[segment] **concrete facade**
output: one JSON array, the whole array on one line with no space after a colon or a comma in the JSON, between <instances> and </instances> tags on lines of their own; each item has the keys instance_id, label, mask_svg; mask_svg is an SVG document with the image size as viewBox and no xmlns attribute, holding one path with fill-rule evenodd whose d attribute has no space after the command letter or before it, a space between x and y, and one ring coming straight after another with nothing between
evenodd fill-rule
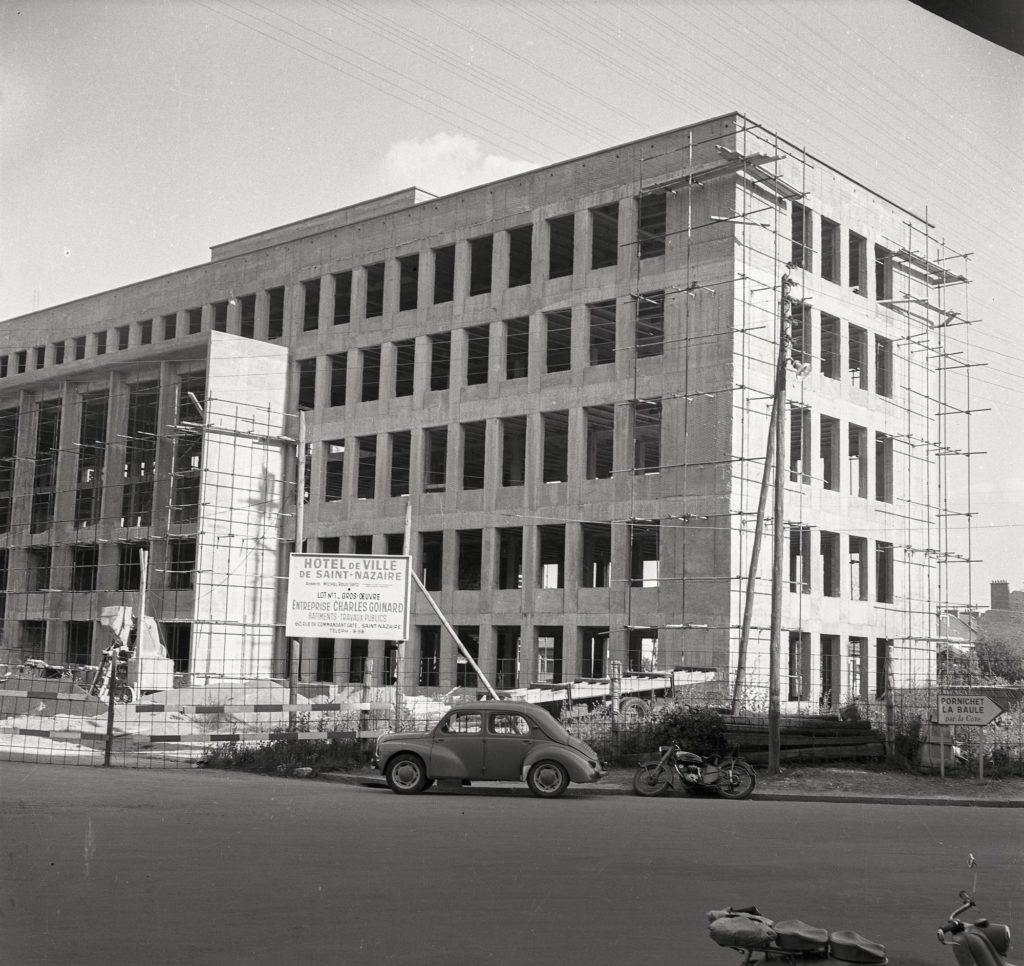
<instances>
[{"instance_id":1,"label":"concrete facade","mask_svg":"<svg viewBox=\"0 0 1024 966\"><path fill-rule=\"evenodd\" d=\"M890 684L932 681L941 565L933 550L944 507L935 490L940 387L931 342L950 308L936 297L964 281L939 262L927 223L738 115L728 115L445 197L423 200L413 189L214 247L211 263L10 320L0 326L0 461L0 501L11 500L0 538L6 572L3 653L69 660L68 625L132 594L119 546L145 543L151 554L149 610L164 624L181 672L282 675L283 552L294 538L296 412L306 410L309 454L305 546L319 552L400 553L409 506L412 563L497 688L605 676L615 660L627 670L714 669L725 695L735 672L768 425L781 314L787 316L786 525L781 695L788 709L875 698ZM476 684L425 600L418 600L398 675L402 686L445 689ZM388 682L396 671L392 641L303 641L303 680ZM766 691L772 549L769 531L758 568L745 701L759 707ZM102 459L85 458L81 400L106 392ZM97 589L71 592L72 557L85 542L98 547ZM86 523L74 497L87 468L98 479L103 511ZM39 414L60 410L59 437L49 476L34 469L45 455ZM152 485L150 513L126 516L124 490L136 481L123 464ZM156 427L132 423L140 385L155 383ZM174 489L187 473L199 474L195 513L181 510ZM222 422L202 428L188 409L188 385L202 385L197 403ZM172 551L195 568L190 582L165 561ZM46 588L33 588L43 550L51 554ZM190 432L203 440L199 461L186 441ZM50 489L56 503L26 513ZM783 275L792 281L791 302L781 302Z\"/></svg>"}]
</instances>

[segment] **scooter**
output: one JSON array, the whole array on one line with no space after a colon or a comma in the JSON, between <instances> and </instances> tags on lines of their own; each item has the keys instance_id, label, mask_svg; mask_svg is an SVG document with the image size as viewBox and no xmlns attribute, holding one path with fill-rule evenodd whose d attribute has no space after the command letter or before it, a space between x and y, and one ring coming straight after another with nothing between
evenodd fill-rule
<instances>
[{"instance_id":1,"label":"scooter","mask_svg":"<svg viewBox=\"0 0 1024 966\"><path fill-rule=\"evenodd\" d=\"M962 903L950 915L947 922L937 932L939 942L946 946L952 946L957 966L1011 966L1006 957L1011 944L1010 929L1005 925L991 922L983 917L967 923L959 918L966 910L976 908L977 863L972 853L968 860L968 867L975 870L971 893L963 889L958 893Z\"/></svg>"},{"instance_id":2,"label":"scooter","mask_svg":"<svg viewBox=\"0 0 1024 966\"><path fill-rule=\"evenodd\" d=\"M657 796L666 792L669 787L678 787L687 792L712 792L729 799L748 799L753 792L756 781L753 767L742 758L713 756L708 758L684 750L676 743L659 747L660 759L655 763L640 765L634 775L633 787L636 794L647 797Z\"/></svg>"},{"instance_id":3,"label":"scooter","mask_svg":"<svg viewBox=\"0 0 1024 966\"><path fill-rule=\"evenodd\" d=\"M827 961L884 966L888 963L885 947L849 930L830 932L823 928L811 926L799 920L774 921L765 917L755 907L721 909L707 912L710 936L718 945L732 948L744 955L742 966L779 961L794 966L802 960Z\"/></svg>"}]
</instances>

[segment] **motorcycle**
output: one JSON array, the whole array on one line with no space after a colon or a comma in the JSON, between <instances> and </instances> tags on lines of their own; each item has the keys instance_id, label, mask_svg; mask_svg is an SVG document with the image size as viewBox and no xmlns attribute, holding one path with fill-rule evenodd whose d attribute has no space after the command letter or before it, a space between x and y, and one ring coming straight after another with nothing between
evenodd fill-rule
<instances>
[{"instance_id":1,"label":"motorcycle","mask_svg":"<svg viewBox=\"0 0 1024 966\"><path fill-rule=\"evenodd\" d=\"M990 922L987 918L976 919L971 923L958 918L968 909L976 908L975 896L977 885L977 863L972 853L968 860L968 868L975 869L974 880L971 892L962 889L959 894L961 904L949 916L947 921L937 932L939 942L946 946L951 946L958 966L1012 966L1005 958L1010 948L1010 930L1006 925Z\"/></svg>"},{"instance_id":2,"label":"motorcycle","mask_svg":"<svg viewBox=\"0 0 1024 966\"><path fill-rule=\"evenodd\" d=\"M830 932L823 928L811 926L799 920L774 921L763 916L756 907L716 910L707 912L710 938L719 945L734 949L744 955L742 966L779 961L795 966L798 960L806 959L885 966L888 962L885 947L850 930Z\"/></svg>"},{"instance_id":3,"label":"motorcycle","mask_svg":"<svg viewBox=\"0 0 1024 966\"><path fill-rule=\"evenodd\" d=\"M636 794L647 797L662 795L671 787L690 793L711 792L725 798L740 800L750 798L756 783L755 772L751 765L740 757L706 757L684 750L675 742L659 747L660 760L638 766L633 779L633 787Z\"/></svg>"}]
</instances>

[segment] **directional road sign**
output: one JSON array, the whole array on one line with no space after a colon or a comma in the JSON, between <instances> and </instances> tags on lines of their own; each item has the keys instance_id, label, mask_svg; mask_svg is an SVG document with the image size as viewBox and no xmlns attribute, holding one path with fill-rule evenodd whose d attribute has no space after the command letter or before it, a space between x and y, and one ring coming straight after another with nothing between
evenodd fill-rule
<instances>
[{"instance_id":1,"label":"directional road sign","mask_svg":"<svg viewBox=\"0 0 1024 966\"><path fill-rule=\"evenodd\" d=\"M938 692L938 724L983 726L988 724L1003 713L1004 709L985 695L947 692Z\"/></svg>"}]
</instances>

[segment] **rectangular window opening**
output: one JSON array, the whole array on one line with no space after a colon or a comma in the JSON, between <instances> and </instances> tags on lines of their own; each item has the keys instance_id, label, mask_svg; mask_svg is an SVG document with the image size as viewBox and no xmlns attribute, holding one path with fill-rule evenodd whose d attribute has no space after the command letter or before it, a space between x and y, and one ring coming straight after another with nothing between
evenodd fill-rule
<instances>
[{"instance_id":1,"label":"rectangular window opening","mask_svg":"<svg viewBox=\"0 0 1024 966\"><path fill-rule=\"evenodd\" d=\"M820 534L820 552L822 567L822 594L826 597L839 597L841 585L839 555L839 535L833 532L823 531Z\"/></svg>"},{"instance_id":2,"label":"rectangular window opening","mask_svg":"<svg viewBox=\"0 0 1024 966\"><path fill-rule=\"evenodd\" d=\"M634 431L634 473L638 475L647 475L660 473L661 466L662 404L660 400L652 401L646 400L633 403Z\"/></svg>"},{"instance_id":3,"label":"rectangular window opening","mask_svg":"<svg viewBox=\"0 0 1024 966\"><path fill-rule=\"evenodd\" d=\"M430 336L431 362L430 387L432 391L443 391L449 389L450 375L451 349L451 332L436 333Z\"/></svg>"},{"instance_id":4,"label":"rectangular window opening","mask_svg":"<svg viewBox=\"0 0 1024 966\"><path fill-rule=\"evenodd\" d=\"M394 497L407 496L410 492L411 433L411 431L401 431L390 435L391 464L390 483L390 495Z\"/></svg>"},{"instance_id":5,"label":"rectangular window opening","mask_svg":"<svg viewBox=\"0 0 1024 966\"><path fill-rule=\"evenodd\" d=\"M544 313L546 329L546 372L551 373L569 371L571 367L572 355L572 317L571 310Z\"/></svg>"},{"instance_id":6,"label":"rectangular window opening","mask_svg":"<svg viewBox=\"0 0 1024 966\"><path fill-rule=\"evenodd\" d=\"M616 304L614 300L588 305L589 331L589 357L591 366L614 364L616 356Z\"/></svg>"},{"instance_id":7,"label":"rectangular window opening","mask_svg":"<svg viewBox=\"0 0 1024 966\"><path fill-rule=\"evenodd\" d=\"M820 436L819 447L821 466L821 474L823 489L835 491L841 490L840 477L840 453L841 441L839 420L822 414L820 418Z\"/></svg>"},{"instance_id":8,"label":"rectangular window opening","mask_svg":"<svg viewBox=\"0 0 1024 966\"><path fill-rule=\"evenodd\" d=\"M553 279L572 275L574 270L574 241L575 213L571 213L554 218L548 220L549 244L549 278Z\"/></svg>"},{"instance_id":9,"label":"rectangular window opening","mask_svg":"<svg viewBox=\"0 0 1024 966\"><path fill-rule=\"evenodd\" d=\"M848 286L854 293L867 298L867 243L864 237L851 230L848 236Z\"/></svg>"},{"instance_id":10,"label":"rectangular window opening","mask_svg":"<svg viewBox=\"0 0 1024 966\"><path fill-rule=\"evenodd\" d=\"M490 326L485 324L465 329L466 343L466 385L479 385L484 384L488 381L489 367L489 346Z\"/></svg>"},{"instance_id":11,"label":"rectangular window opening","mask_svg":"<svg viewBox=\"0 0 1024 966\"><path fill-rule=\"evenodd\" d=\"M586 426L586 479L604 479L611 478L613 469L614 425L614 405L595 406L584 409Z\"/></svg>"},{"instance_id":12,"label":"rectangular window opening","mask_svg":"<svg viewBox=\"0 0 1024 966\"><path fill-rule=\"evenodd\" d=\"M332 317L332 325L348 324L351 319L352 271L345 271L333 275L334 287L334 299Z\"/></svg>"},{"instance_id":13,"label":"rectangular window opening","mask_svg":"<svg viewBox=\"0 0 1024 966\"><path fill-rule=\"evenodd\" d=\"M542 413L543 455L542 478L544 483L566 482L568 478L568 435L569 415L568 411Z\"/></svg>"},{"instance_id":14,"label":"rectangular window opening","mask_svg":"<svg viewBox=\"0 0 1024 966\"><path fill-rule=\"evenodd\" d=\"M364 348L361 352L362 366L361 401L366 402L379 400L380 390L381 358L381 346Z\"/></svg>"},{"instance_id":15,"label":"rectangular window opening","mask_svg":"<svg viewBox=\"0 0 1024 966\"><path fill-rule=\"evenodd\" d=\"M490 293L492 286L493 236L489 235L469 240L470 263L469 296Z\"/></svg>"},{"instance_id":16,"label":"rectangular window opening","mask_svg":"<svg viewBox=\"0 0 1024 966\"><path fill-rule=\"evenodd\" d=\"M565 587L565 526L560 524L540 525L537 530L538 538L538 583L541 588L550 589L559 589Z\"/></svg>"},{"instance_id":17,"label":"rectangular window opening","mask_svg":"<svg viewBox=\"0 0 1024 966\"><path fill-rule=\"evenodd\" d=\"M434 304L450 303L454 297L455 245L448 245L434 250L434 287L433 300Z\"/></svg>"},{"instance_id":18,"label":"rectangular window opening","mask_svg":"<svg viewBox=\"0 0 1024 966\"><path fill-rule=\"evenodd\" d=\"M582 570L580 584L582 588L602 588L609 587L611 559L611 525L602 523L582 523L581 528L582 543L581 554Z\"/></svg>"},{"instance_id":19,"label":"rectangular window opening","mask_svg":"<svg viewBox=\"0 0 1024 966\"><path fill-rule=\"evenodd\" d=\"M419 258L418 253L398 258L399 270L399 311L415 310L418 306Z\"/></svg>"},{"instance_id":20,"label":"rectangular window opening","mask_svg":"<svg viewBox=\"0 0 1024 966\"><path fill-rule=\"evenodd\" d=\"M320 292L320 278L314 278L301 283L303 294L303 331L315 331L319 326Z\"/></svg>"},{"instance_id":21,"label":"rectangular window opening","mask_svg":"<svg viewBox=\"0 0 1024 966\"><path fill-rule=\"evenodd\" d=\"M840 229L837 223L829 219L821 217L821 276L826 280L836 283L841 282L840 265Z\"/></svg>"},{"instance_id":22,"label":"rectangular window opening","mask_svg":"<svg viewBox=\"0 0 1024 966\"><path fill-rule=\"evenodd\" d=\"M365 314L366 318L382 317L384 308L385 280L385 262L373 264L365 267L366 288L365 299Z\"/></svg>"},{"instance_id":23,"label":"rectangular window opening","mask_svg":"<svg viewBox=\"0 0 1024 966\"><path fill-rule=\"evenodd\" d=\"M364 500L371 500L375 498L376 469L377 461L377 436L370 436L357 437L357 499Z\"/></svg>"},{"instance_id":24,"label":"rectangular window opening","mask_svg":"<svg viewBox=\"0 0 1024 966\"><path fill-rule=\"evenodd\" d=\"M457 530L457 548L458 556L457 589L475 591L481 589L482 551L482 530L478 529Z\"/></svg>"},{"instance_id":25,"label":"rectangular window opening","mask_svg":"<svg viewBox=\"0 0 1024 966\"><path fill-rule=\"evenodd\" d=\"M630 564L629 577L631 586L639 588L653 588L658 586L660 565L660 526L658 521L634 521L629 524L630 542Z\"/></svg>"},{"instance_id":26,"label":"rectangular window opening","mask_svg":"<svg viewBox=\"0 0 1024 966\"><path fill-rule=\"evenodd\" d=\"M803 526L790 526L789 531L789 589L791 593L809 594L811 590L810 528Z\"/></svg>"},{"instance_id":27,"label":"rectangular window opening","mask_svg":"<svg viewBox=\"0 0 1024 966\"><path fill-rule=\"evenodd\" d=\"M421 533L420 538L421 559L420 570L420 576L425 588L430 592L442 589L442 578L444 535L443 531L429 531Z\"/></svg>"},{"instance_id":28,"label":"rectangular window opening","mask_svg":"<svg viewBox=\"0 0 1024 966\"><path fill-rule=\"evenodd\" d=\"M666 248L667 222L667 203L668 195L663 189L642 193L639 200L638 230L639 242L639 257L642 259L664 255Z\"/></svg>"},{"instance_id":29,"label":"rectangular window opening","mask_svg":"<svg viewBox=\"0 0 1024 966\"><path fill-rule=\"evenodd\" d=\"M591 209L591 269L598 269L618 264L618 216L619 206L616 202Z\"/></svg>"},{"instance_id":30,"label":"rectangular window opening","mask_svg":"<svg viewBox=\"0 0 1024 966\"><path fill-rule=\"evenodd\" d=\"M532 225L526 225L509 230L509 255L508 288L529 284L531 280L532 266Z\"/></svg>"},{"instance_id":31,"label":"rectangular window opening","mask_svg":"<svg viewBox=\"0 0 1024 966\"><path fill-rule=\"evenodd\" d=\"M324 498L326 502L336 502L342 500L344 495L344 466L345 440L324 441L324 463L325 467Z\"/></svg>"},{"instance_id":32,"label":"rectangular window opening","mask_svg":"<svg viewBox=\"0 0 1024 966\"><path fill-rule=\"evenodd\" d=\"M527 435L527 420L525 416L503 418L500 422L501 429L502 465L501 485L505 487L522 486L525 482Z\"/></svg>"},{"instance_id":33,"label":"rectangular window opening","mask_svg":"<svg viewBox=\"0 0 1024 966\"><path fill-rule=\"evenodd\" d=\"M824 378L839 379L841 362L840 351L841 341L840 320L836 317L822 312L820 328L821 338L821 373Z\"/></svg>"},{"instance_id":34,"label":"rectangular window opening","mask_svg":"<svg viewBox=\"0 0 1024 966\"><path fill-rule=\"evenodd\" d=\"M412 396L414 391L415 369L415 339L409 339L394 343L395 377L394 394L396 398Z\"/></svg>"},{"instance_id":35,"label":"rectangular window opening","mask_svg":"<svg viewBox=\"0 0 1024 966\"><path fill-rule=\"evenodd\" d=\"M446 472L447 440L448 432L447 427L435 427L424 430L424 489L429 492L445 491L446 486Z\"/></svg>"},{"instance_id":36,"label":"rectangular window opening","mask_svg":"<svg viewBox=\"0 0 1024 966\"><path fill-rule=\"evenodd\" d=\"M463 442L463 460L462 489L467 490L476 490L483 489L485 481L486 453L486 421L477 421L462 424Z\"/></svg>"},{"instance_id":37,"label":"rectangular window opening","mask_svg":"<svg viewBox=\"0 0 1024 966\"><path fill-rule=\"evenodd\" d=\"M526 378L528 374L529 354L529 318L520 318L505 321L505 331L506 379Z\"/></svg>"},{"instance_id":38,"label":"rectangular window opening","mask_svg":"<svg viewBox=\"0 0 1024 966\"><path fill-rule=\"evenodd\" d=\"M665 293L661 291L644 293L638 297L636 311L636 330L635 345L637 358L661 356L664 350L665 304Z\"/></svg>"},{"instance_id":39,"label":"rectangular window opening","mask_svg":"<svg viewBox=\"0 0 1024 966\"><path fill-rule=\"evenodd\" d=\"M850 597L855 600L868 600L867 538L851 535L849 539L849 563Z\"/></svg>"}]
</instances>

